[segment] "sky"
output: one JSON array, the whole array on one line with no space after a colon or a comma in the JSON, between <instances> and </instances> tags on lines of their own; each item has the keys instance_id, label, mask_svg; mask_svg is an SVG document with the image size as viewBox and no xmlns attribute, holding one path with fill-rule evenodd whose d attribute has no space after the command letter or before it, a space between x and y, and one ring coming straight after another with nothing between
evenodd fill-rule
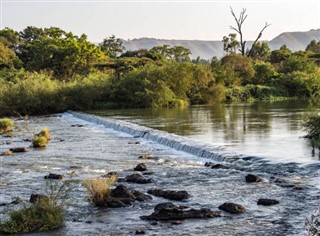
<instances>
[{"instance_id":1,"label":"sky","mask_svg":"<svg viewBox=\"0 0 320 236\"><path fill-rule=\"evenodd\" d=\"M284 32L303 31L320 28L320 0L234 0L230 1L224 0L189 1L175 0L95 0L91 1L77 0L0 0L0 29L7 27L20 31L28 26L45 27L59 27L66 31L70 31L77 35L86 34L91 42L102 42L103 39L112 35L125 40L144 37L167 39L208 40L222 40L223 36L227 35L232 32L230 25L235 26L235 22L230 12L230 7L232 7L237 16L244 7L248 16L243 26L245 40L254 40L266 22L271 24L264 32L261 39L270 40Z\"/></svg>"}]
</instances>

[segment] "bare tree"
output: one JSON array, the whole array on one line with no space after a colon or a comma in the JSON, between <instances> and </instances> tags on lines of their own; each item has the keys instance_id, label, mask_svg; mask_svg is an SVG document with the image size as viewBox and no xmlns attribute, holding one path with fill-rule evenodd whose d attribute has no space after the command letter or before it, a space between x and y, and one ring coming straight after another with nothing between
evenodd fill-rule
<instances>
[{"instance_id":1,"label":"bare tree","mask_svg":"<svg viewBox=\"0 0 320 236\"><path fill-rule=\"evenodd\" d=\"M242 26L246 19L247 17L246 10L244 7L240 13L239 17L236 16L232 8L233 7L230 7L231 11L231 13L233 16L235 20L237 25L236 27L230 26L231 29L236 31L239 34L240 38L240 48L239 50L244 57L245 54L245 48L246 42L243 38ZM253 43L250 50L249 51L248 56L251 56L253 52L253 49L255 45L261 37L263 32L270 24L266 23L265 25L260 32L256 39Z\"/></svg>"}]
</instances>

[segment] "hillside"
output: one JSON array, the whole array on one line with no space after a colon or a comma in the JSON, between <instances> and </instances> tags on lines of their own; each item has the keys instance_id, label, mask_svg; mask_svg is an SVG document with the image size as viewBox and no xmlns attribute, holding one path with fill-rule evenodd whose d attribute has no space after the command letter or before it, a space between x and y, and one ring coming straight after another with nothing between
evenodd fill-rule
<instances>
[{"instance_id":1,"label":"hillside","mask_svg":"<svg viewBox=\"0 0 320 236\"><path fill-rule=\"evenodd\" d=\"M127 50L150 49L155 46L165 45L165 44L173 46L182 46L190 49L192 53L191 57L195 58L199 56L205 59L210 59L214 56L221 58L224 54L223 47L223 43L220 41L213 41L191 40L169 40L165 39L145 38L138 38L140 39L127 40L123 40L125 46ZM311 30L306 32L289 32L283 33L268 42L269 47L273 50L278 49L281 45L285 44L293 51L304 50L309 43L313 40L320 40L320 29L315 30ZM248 41L249 46L252 42Z\"/></svg>"}]
</instances>

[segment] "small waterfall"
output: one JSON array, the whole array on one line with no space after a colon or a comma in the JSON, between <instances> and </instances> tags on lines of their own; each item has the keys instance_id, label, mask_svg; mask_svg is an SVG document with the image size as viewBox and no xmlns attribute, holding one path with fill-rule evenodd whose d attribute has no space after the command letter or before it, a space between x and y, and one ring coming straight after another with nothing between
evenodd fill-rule
<instances>
[{"instance_id":1,"label":"small waterfall","mask_svg":"<svg viewBox=\"0 0 320 236\"><path fill-rule=\"evenodd\" d=\"M202 143L187 137L184 137L166 132L142 126L124 121L83 113L71 111L67 112L77 118L93 123L104 126L113 130L126 133L131 135L137 137L143 138L174 149L180 151L188 153L199 157L211 159L217 161L223 161L229 158L240 158L240 156L233 153L229 153L221 147Z\"/></svg>"}]
</instances>

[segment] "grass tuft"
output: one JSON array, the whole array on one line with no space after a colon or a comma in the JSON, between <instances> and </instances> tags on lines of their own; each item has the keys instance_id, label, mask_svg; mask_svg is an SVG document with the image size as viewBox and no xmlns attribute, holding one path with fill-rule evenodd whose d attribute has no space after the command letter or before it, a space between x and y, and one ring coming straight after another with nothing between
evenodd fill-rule
<instances>
[{"instance_id":1,"label":"grass tuft","mask_svg":"<svg viewBox=\"0 0 320 236\"><path fill-rule=\"evenodd\" d=\"M4 118L0 119L0 133L4 133L12 131L13 125L14 127L14 123L11 119L7 118Z\"/></svg>"},{"instance_id":2,"label":"grass tuft","mask_svg":"<svg viewBox=\"0 0 320 236\"><path fill-rule=\"evenodd\" d=\"M103 206L104 204L104 199L110 195L111 189L110 189L113 184L117 181L117 177L113 175L109 178L100 178L88 179L84 180L83 184L84 186L88 191L90 201L94 203L97 206Z\"/></svg>"}]
</instances>

